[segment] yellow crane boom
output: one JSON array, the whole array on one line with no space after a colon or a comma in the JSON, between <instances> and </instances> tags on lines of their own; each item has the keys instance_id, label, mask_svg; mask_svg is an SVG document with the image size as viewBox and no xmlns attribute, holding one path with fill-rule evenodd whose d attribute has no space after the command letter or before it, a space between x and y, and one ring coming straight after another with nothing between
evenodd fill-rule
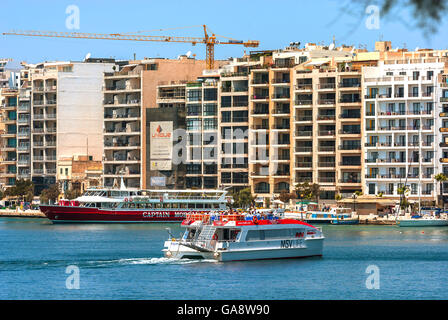
<instances>
[{"instance_id":1,"label":"yellow crane boom","mask_svg":"<svg viewBox=\"0 0 448 320\"><path fill-rule=\"evenodd\" d=\"M111 34L95 33L66 32L44 31L16 31L4 32L3 35L17 35L24 36L47 37L69 38L92 39L115 40L142 41L169 42L186 43L190 43L193 45L200 43L206 45L206 65L208 70L214 69L214 44L221 44L242 45L245 47L259 47L259 41L255 40L241 41L228 38L224 41L217 40L217 36L213 33L209 36L207 32L207 26L203 24L204 32L204 37L189 37L169 36L147 35L127 34L115 33Z\"/></svg>"}]
</instances>

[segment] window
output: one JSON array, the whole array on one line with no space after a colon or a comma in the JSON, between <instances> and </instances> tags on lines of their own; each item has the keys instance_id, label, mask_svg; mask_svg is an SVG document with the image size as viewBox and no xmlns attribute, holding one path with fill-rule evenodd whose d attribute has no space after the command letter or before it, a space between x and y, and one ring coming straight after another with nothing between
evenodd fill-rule
<instances>
[{"instance_id":1,"label":"window","mask_svg":"<svg viewBox=\"0 0 448 320\"><path fill-rule=\"evenodd\" d=\"M414 71L413 74L413 80L418 80L419 76L419 72L418 71Z\"/></svg>"},{"instance_id":2,"label":"window","mask_svg":"<svg viewBox=\"0 0 448 320\"><path fill-rule=\"evenodd\" d=\"M158 64L154 63L152 64L147 64L146 66L146 70L158 70Z\"/></svg>"},{"instance_id":3,"label":"window","mask_svg":"<svg viewBox=\"0 0 448 320\"><path fill-rule=\"evenodd\" d=\"M205 106L204 104L204 108L203 115L206 116L216 116L217 114L217 105L215 104L206 104Z\"/></svg>"},{"instance_id":4,"label":"window","mask_svg":"<svg viewBox=\"0 0 448 320\"><path fill-rule=\"evenodd\" d=\"M217 89L215 88L211 88L213 89L205 89L204 92L204 101L216 101L217 99Z\"/></svg>"},{"instance_id":5,"label":"window","mask_svg":"<svg viewBox=\"0 0 448 320\"><path fill-rule=\"evenodd\" d=\"M192 104L194 105L188 105L187 108L187 115L190 116L196 116L201 115L201 105L197 104Z\"/></svg>"},{"instance_id":6,"label":"window","mask_svg":"<svg viewBox=\"0 0 448 320\"><path fill-rule=\"evenodd\" d=\"M222 117L221 122L231 122L231 112L229 111L223 111L222 113Z\"/></svg>"},{"instance_id":7,"label":"window","mask_svg":"<svg viewBox=\"0 0 448 320\"><path fill-rule=\"evenodd\" d=\"M222 96L221 99L221 107L231 107L231 96Z\"/></svg>"},{"instance_id":8,"label":"window","mask_svg":"<svg viewBox=\"0 0 448 320\"><path fill-rule=\"evenodd\" d=\"M199 119L188 119L187 122L187 130L200 130L201 128L201 120Z\"/></svg>"},{"instance_id":9,"label":"window","mask_svg":"<svg viewBox=\"0 0 448 320\"><path fill-rule=\"evenodd\" d=\"M201 101L201 90L189 90L188 93L187 98L189 99L186 101Z\"/></svg>"},{"instance_id":10,"label":"window","mask_svg":"<svg viewBox=\"0 0 448 320\"><path fill-rule=\"evenodd\" d=\"M249 230L246 236L246 241L260 240L264 240L264 230Z\"/></svg>"},{"instance_id":11,"label":"window","mask_svg":"<svg viewBox=\"0 0 448 320\"><path fill-rule=\"evenodd\" d=\"M204 130L208 130L217 129L217 119L211 118L213 119L204 119Z\"/></svg>"}]
</instances>

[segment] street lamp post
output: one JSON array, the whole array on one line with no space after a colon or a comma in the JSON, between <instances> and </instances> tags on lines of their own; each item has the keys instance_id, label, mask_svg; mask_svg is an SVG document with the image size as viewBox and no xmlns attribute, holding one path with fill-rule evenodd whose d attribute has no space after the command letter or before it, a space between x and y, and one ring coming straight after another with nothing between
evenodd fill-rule
<instances>
[{"instance_id":1,"label":"street lamp post","mask_svg":"<svg viewBox=\"0 0 448 320\"><path fill-rule=\"evenodd\" d=\"M356 211L356 202L357 194L355 193L354 192L352 196L353 200L353 205L354 209L353 209L355 213Z\"/></svg>"}]
</instances>

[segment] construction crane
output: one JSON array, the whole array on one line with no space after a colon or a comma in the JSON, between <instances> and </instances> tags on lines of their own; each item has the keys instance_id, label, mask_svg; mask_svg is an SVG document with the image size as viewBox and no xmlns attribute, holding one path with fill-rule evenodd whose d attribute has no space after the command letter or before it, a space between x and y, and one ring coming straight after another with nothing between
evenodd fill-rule
<instances>
[{"instance_id":1,"label":"construction crane","mask_svg":"<svg viewBox=\"0 0 448 320\"><path fill-rule=\"evenodd\" d=\"M190 43L194 45L201 43L206 45L206 66L208 70L214 69L214 46L217 44L221 44L242 45L245 47L259 47L259 40L249 40L245 42L227 37L216 35L214 33L208 34L207 30L211 31L206 25L202 25L204 32L204 37L190 37L168 36L148 35L144 35L121 33L108 34L90 33L68 32L40 31L16 31L4 32L3 35L14 35L44 37L74 38L87 39L121 40L136 41L146 41L167 42ZM222 37L228 39L224 41L217 40L217 37Z\"/></svg>"}]
</instances>

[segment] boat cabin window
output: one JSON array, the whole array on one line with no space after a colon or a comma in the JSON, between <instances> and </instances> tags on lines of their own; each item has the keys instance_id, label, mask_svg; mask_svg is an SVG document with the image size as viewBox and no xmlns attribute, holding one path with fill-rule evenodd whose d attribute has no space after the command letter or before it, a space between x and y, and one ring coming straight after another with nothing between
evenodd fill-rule
<instances>
[{"instance_id":1,"label":"boat cabin window","mask_svg":"<svg viewBox=\"0 0 448 320\"><path fill-rule=\"evenodd\" d=\"M181 203L180 202L179 207L184 209L187 208L187 204L185 203Z\"/></svg>"},{"instance_id":2,"label":"boat cabin window","mask_svg":"<svg viewBox=\"0 0 448 320\"><path fill-rule=\"evenodd\" d=\"M163 208L171 208L171 205L168 203L164 203L163 206Z\"/></svg>"},{"instance_id":3,"label":"boat cabin window","mask_svg":"<svg viewBox=\"0 0 448 320\"><path fill-rule=\"evenodd\" d=\"M111 197L119 197L120 195L120 191L111 191Z\"/></svg>"},{"instance_id":4,"label":"boat cabin window","mask_svg":"<svg viewBox=\"0 0 448 320\"><path fill-rule=\"evenodd\" d=\"M159 203L155 203L154 206L154 208L161 208L161 205L163 204Z\"/></svg>"},{"instance_id":5,"label":"boat cabin window","mask_svg":"<svg viewBox=\"0 0 448 320\"><path fill-rule=\"evenodd\" d=\"M246 241L263 240L265 239L264 232L264 230L249 230L247 233L246 237Z\"/></svg>"},{"instance_id":6,"label":"boat cabin window","mask_svg":"<svg viewBox=\"0 0 448 320\"><path fill-rule=\"evenodd\" d=\"M197 203L196 206L197 209L203 209L204 207L205 206L201 203Z\"/></svg>"},{"instance_id":7,"label":"boat cabin window","mask_svg":"<svg viewBox=\"0 0 448 320\"><path fill-rule=\"evenodd\" d=\"M188 228L184 234L183 239L186 240L191 240L195 238L196 232L198 230L194 229L189 229L188 231Z\"/></svg>"},{"instance_id":8,"label":"boat cabin window","mask_svg":"<svg viewBox=\"0 0 448 320\"><path fill-rule=\"evenodd\" d=\"M305 230L298 228L292 229L282 229L260 230L249 230L246 237L246 241L261 240L272 240L285 239L299 237L303 237Z\"/></svg>"},{"instance_id":9,"label":"boat cabin window","mask_svg":"<svg viewBox=\"0 0 448 320\"><path fill-rule=\"evenodd\" d=\"M189 209L193 209L196 208L195 204L193 203L189 203L188 206Z\"/></svg>"},{"instance_id":10,"label":"boat cabin window","mask_svg":"<svg viewBox=\"0 0 448 320\"><path fill-rule=\"evenodd\" d=\"M240 229L233 229L223 228L217 230L218 238L219 241L236 241L240 233Z\"/></svg>"}]
</instances>

